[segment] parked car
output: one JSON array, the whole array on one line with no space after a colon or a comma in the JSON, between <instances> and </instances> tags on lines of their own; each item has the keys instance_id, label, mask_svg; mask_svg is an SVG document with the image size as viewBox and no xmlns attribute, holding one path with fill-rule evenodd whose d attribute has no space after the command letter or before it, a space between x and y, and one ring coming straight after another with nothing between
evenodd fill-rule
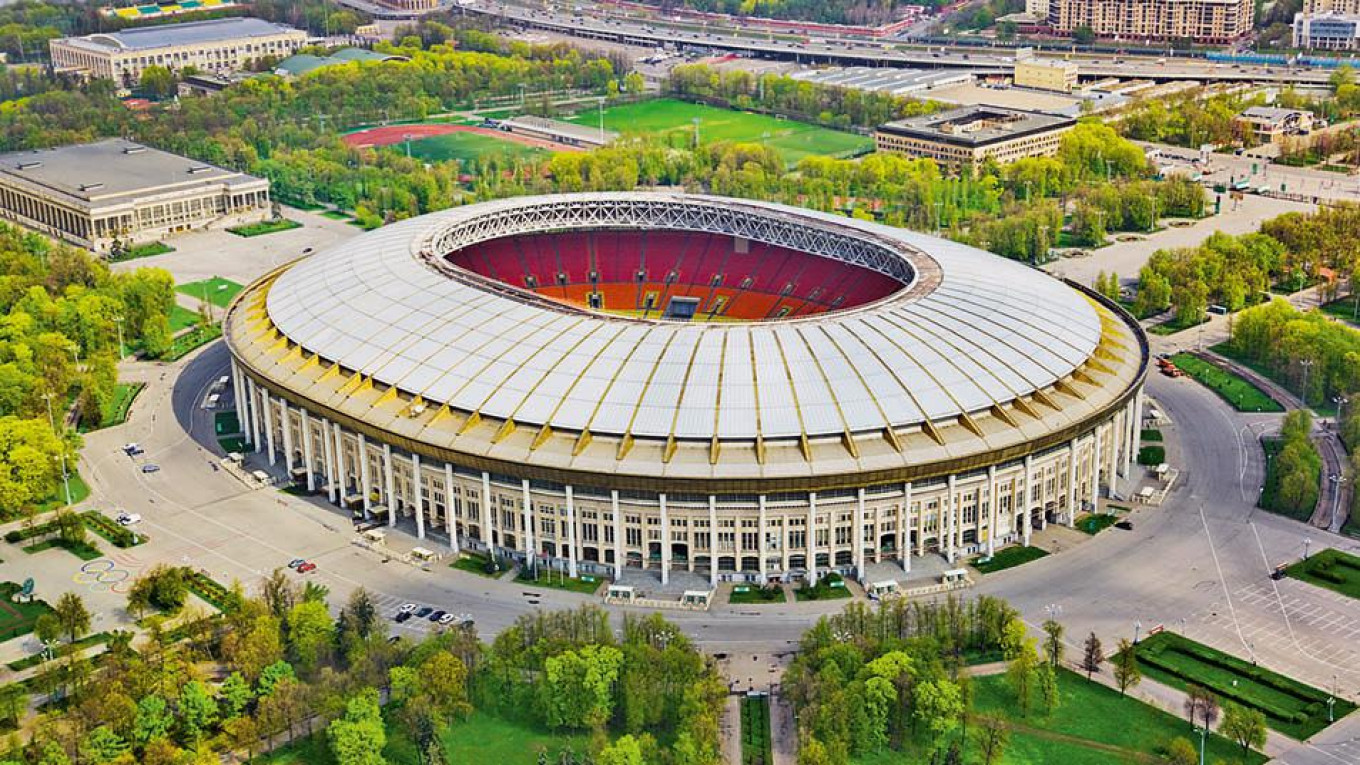
<instances>
[{"instance_id":1,"label":"parked car","mask_svg":"<svg viewBox=\"0 0 1360 765\"><path fill-rule=\"evenodd\" d=\"M150 463L144 464L141 468L141 472L145 474L155 473L159 471L160 469L158 465Z\"/></svg>"},{"instance_id":2,"label":"parked car","mask_svg":"<svg viewBox=\"0 0 1360 765\"><path fill-rule=\"evenodd\" d=\"M417 618L426 618L435 610L431 607L423 606L413 614Z\"/></svg>"},{"instance_id":3,"label":"parked car","mask_svg":"<svg viewBox=\"0 0 1360 765\"><path fill-rule=\"evenodd\" d=\"M457 618L457 616L453 614L445 613L438 619L438 623L446 626L453 623Z\"/></svg>"},{"instance_id":4,"label":"parked car","mask_svg":"<svg viewBox=\"0 0 1360 765\"><path fill-rule=\"evenodd\" d=\"M415 604L411 603L406 603L399 607L398 612L401 613L409 613L414 611L418 608Z\"/></svg>"},{"instance_id":5,"label":"parked car","mask_svg":"<svg viewBox=\"0 0 1360 765\"><path fill-rule=\"evenodd\" d=\"M438 622L449 614L442 610L436 610L427 617L430 622Z\"/></svg>"},{"instance_id":6,"label":"parked car","mask_svg":"<svg viewBox=\"0 0 1360 765\"><path fill-rule=\"evenodd\" d=\"M305 563L306 563L306 559L296 558L289 562L288 567L291 569L296 569Z\"/></svg>"},{"instance_id":7,"label":"parked car","mask_svg":"<svg viewBox=\"0 0 1360 765\"><path fill-rule=\"evenodd\" d=\"M412 612L401 612L396 615L395 620L398 623L403 623L408 620L412 618Z\"/></svg>"},{"instance_id":8,"label":"parked car","mask_svg":"<svg viewBox=\"0 0 1360 765\"><path fill-rule=\"evenodd\" d=\"M297 572L303 574L308 573L317 569L317 564L310 562L306 562L297 567Z\"/></svg>"},{"instance_id":9,"label":"parked car","mask_svg":"<svg viewBox=\"0 0 1360 765\"><path fill-rule=\"evenodd\" d=\"M143 519L139 514L133 513L121 512L115 519L118 524L125 526L130 526L138 523Z\"/></svg>"},{"instance_id":10,"label":"parked car","mask_svg":"<svg viewBox=\"0 0 1360 765\"><path fill-rule=\"evenodd\" d=\"M136 456L144 453L144 451L137 442L131 442L124 445L123 448L124 453L130 456Z\"/></svg>"},{"instance_id":11,"label":"parked car","mask_svg":"<svg viewBox=\"0 0 1360 765\"><path fill-rule=\"evenodd\" d=\"M1128 520L1121 520L1114 524L1116 528L1123 530L1129 531L1133 530L1133 523Z\"/></svg>"}]
</instances>

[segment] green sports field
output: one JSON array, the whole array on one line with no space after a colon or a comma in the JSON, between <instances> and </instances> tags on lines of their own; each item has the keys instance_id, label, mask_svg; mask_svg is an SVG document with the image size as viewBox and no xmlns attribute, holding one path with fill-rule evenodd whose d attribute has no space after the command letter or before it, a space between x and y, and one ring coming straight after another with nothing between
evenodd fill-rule
<instances>
[{"instance_id":1,"label":"green sports field","mask_svg":"<svg viewBox=\"0 0 1360 765\"><path fill-rule=\"evenodd\" d=\"M539 157L549 154L546 150L471 132L459 132L425 138L410 142L411 157L430 162L457 160L463 162L490 155L507 155L513 157ZM405 152L404 144L394 144L390 149Z\"/></svg>"},{"instance_id":2,"label":"green sports field","mask_svg":"<svg viewBox=\"0 0 1360 765\"><path fill-rule=\"evenodd\" d=\"M719 141L764 142L778 150L787 162L793 164L808 155L846 156L867 152L873 148L873 138L790 120L778 119L764 115L713 107L671 99L658 99L606 108L604 112L605 128L625 134L665 135L674 145L685 145L693 140L694 119L699 118L700 141L705 144ZM577 124L598 126L599 115L594 109L588 109L566 119Z\"/></svg>"}]
</instances>

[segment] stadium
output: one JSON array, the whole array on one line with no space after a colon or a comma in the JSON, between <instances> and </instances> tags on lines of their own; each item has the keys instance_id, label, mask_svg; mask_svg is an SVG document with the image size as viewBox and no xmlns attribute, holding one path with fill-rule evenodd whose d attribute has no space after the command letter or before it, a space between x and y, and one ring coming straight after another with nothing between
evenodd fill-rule
<instances>
[{"instance_id":1,"label":"stadium","mask_svg":"<svg viewBox=\"0 0 1360 765\"><path fill-rule=\"evenodd\" d=\"M914 556L989 553L1051 523L1070 523L1134 469L1148 350L1137 323L1103 297L1015 262L949 241L874 223L775 204L677 193L590 193L508 199L456 208L389 225L268 274L238 295L224 321L239 412L249 443L301 485L352 511L451 547L549 561L574 575L697 572L711 581L813 580L829 571L863 578L866 566L891 562L909 570Z\"/></svg>"}]
</instances>

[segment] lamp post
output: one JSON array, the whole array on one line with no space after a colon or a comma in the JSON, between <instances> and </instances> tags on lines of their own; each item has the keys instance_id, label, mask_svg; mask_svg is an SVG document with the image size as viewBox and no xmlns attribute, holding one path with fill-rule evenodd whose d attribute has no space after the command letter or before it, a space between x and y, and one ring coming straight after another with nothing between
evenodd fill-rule
<instances>
[{"instance_id":1,"label":"lamp post","mask_svg":"<svg viewBox=\"0 0 1360 765\"><path fill-rule=\"evenodd\" d=\"M1348 397L1338 395L1333 398L1333 402L1337 405L1337 412L1335 420L1338 430L1338 432L1344 419L1344 407L1350 402Z\"/></svg>"},{"instance_id":2,"label":"lamp post","mask_svg":"<svg viewBox=\"0 0 1360 765\"><path fill-rule=\"evenodd\" d=\"M597 108L599 124L599 132L601 145L606 144L603 114L603 106L605 102L605 98L599 98L597 102Z\"/></svg>"},{"instance_id":3,"label":"lamp post","mask_svg":"<svg viewBox=\"0 0 1360 765\"><path fill-rule=\"evenodd\" d=\"M1135 627L1134 638L1133 643L1136 645L1139 641L1140 634L1141 628L1141 620L1135 620L1134 627Z\"/></svg>"},{"instance_id":4,"label":"lamp post","mask_svg":"<svg viewBox=\"0 0 1360 765\"><path fill-rule=\"evenodd\" d=\"M1309 557L1309 552L1311 543L1311 539L1308 537L1304 537L1304 546L1305 550L1304 555L1304 560L1307 560Z\"/></svg>"},{"instance_id":5,"label":"lamp post","mask_svg":"<svg viewBox=\"0 0 1360 765\"><path fill-rule=\"evenodd\" d=\"M1193 729L1201 735L1199 765L1204 765L1205 761L1205 752L1207 743L1208 725L1204 726L1197 726Z\"/></svg>"},{"instance_id":6,"label":"lamp post","mask_svg":"<svg viewBox=\"0 0 1360 765\"><path fill-rule=\"evenodd\" d=\"M54 456L54 460L59 460L61 465L65 499L67 508L73 504L68 471L64 451L63 453Z\"/></svg>"},{"instance_id":7,"label":"lamp post","mask_svg":"<svg viewBox=\"0 0 1360 765\"><path fill-rule=\"evenodd\" d=\"M694 148L697 149L700 143L700 128L701 118L695 117L691 119L694 126Z\"/></svg>"}]
</instances>

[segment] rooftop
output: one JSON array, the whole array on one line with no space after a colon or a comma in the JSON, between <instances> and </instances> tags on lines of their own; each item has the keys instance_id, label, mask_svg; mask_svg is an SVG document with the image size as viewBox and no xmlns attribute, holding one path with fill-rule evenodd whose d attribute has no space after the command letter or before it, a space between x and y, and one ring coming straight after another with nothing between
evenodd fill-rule
<instances>
[{"instance_id":1,"label":"rooftop","mask_svg":"<svg viewBox=\"0 0 1360 765\"><path fill-rule=\"evenodd\" d=\"M124 50L146 50L172 46L192 45L247 38L270 36L299 31L292 27L250 17L239 17L143 27L65 39L69 43Z\"/></svg>"},{"instance_id":2,"label":"rooftop","mask_svg":"<svg viewBox=\"0 0 1360 765\"><path fill-rule=\"evenodd\" d=\"M1240 116L1251 119L1274 121L1279 121L1295 117L1306 116L1312 116L1312 112L1305 110L1263 106L1252 106L1243 111Z\"/></svg>"},{"instance_id":3,"label":"rooftop","mask_svg":"<svg viewBox=\"0 0 1360 765\"><path fill-rule=\"evenodd\" d=\"M236 179L254 180L249 176L121 139L107 139L98 142L0 154L0 177L35 184L88 203L93 201L173 186L220 183Z\"/></svg>"},{"instance_id":4,"label":"rooftop","mask_svg":"<svg viewBox=\"0 0 1360 765\"><path fill-rule=\"evenodd\" d=\"M607 130L603 131L596 127L586 126L533 115L521 115L500 121L502 125L551 133L566 137L589 142L611 141L619 136L616 132Z\"/></svg>"},{"instance_id":5,"label":"rooftop","mask_svg":"<svg viewBox=\"0 0 1360 765\"><path fill-rule=\"evenodd\" d=\"M1032 134L1067 128L1075 124L1074 118L992 106L970 106L888 123L878 129L885 132L966 146L979 147Z\"/></svg>"},{"instance_id":6,"label":"rooftop","mask_svg":"<svg viewBox=\"0 0 1360 765\"><path fill-rule=\"evenodd\" d=\"M340 48L327 56L318 56L310 54L297 54L280 61L273 72L280 75L299 76L321 68L358 61L362 62L396 60L406 60L406 57L380 53L360 48Z\"/></svg>"}]
</instances>

